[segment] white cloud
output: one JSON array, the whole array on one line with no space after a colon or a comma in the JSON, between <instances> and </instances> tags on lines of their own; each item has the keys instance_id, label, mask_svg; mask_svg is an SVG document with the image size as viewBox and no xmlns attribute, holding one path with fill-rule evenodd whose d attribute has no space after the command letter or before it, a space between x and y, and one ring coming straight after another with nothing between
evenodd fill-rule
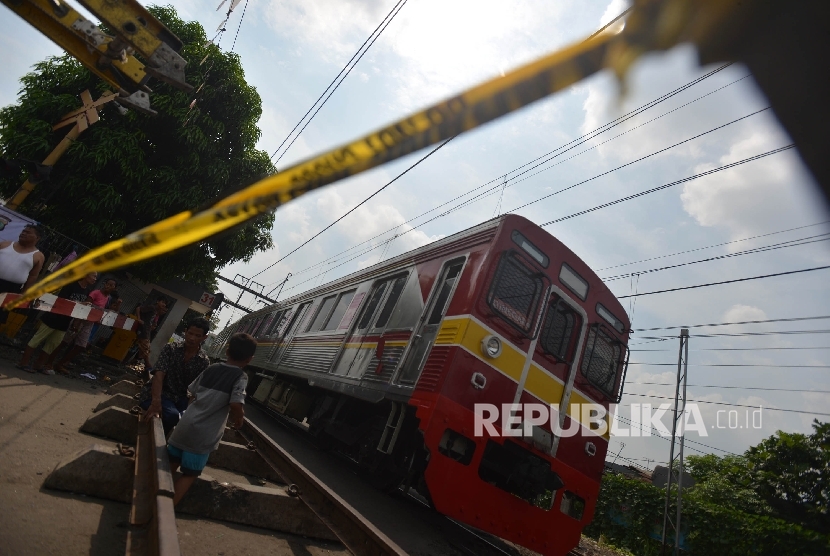
<instances>
[{"instance_id":1,"label":"white cloud","mask_svg":"<svg viewBox=\"0 0 830 556\"><path fill-rule=\"evenodd\" d=\"M681 196L684 210L702 226L725 228L733 239L749 236L788 226L816 222L823 219L819 207L815 206L808 191L810 184L795 153L791 152L778 154L684 184ZM704 163L696 166L693 172L698 173L757 155L788 144L789 140L779 132L762 132L758 131L732 145L726 154L720 157L719 164ZM805 221L805 215L811 215L810 220Z\"/></svg>"},{"instance_id":2,"label":"white cloud","mask_svg":"<svg viewBox=\"0 0 830 556\"><path fill-rule=\"evenodd\" d=\"M768 315L761 309L756 307L738 304L731 306L724 314L723 317L723 322L742 322L756 320L766 320Z\"/></svg>"}]
</instances>

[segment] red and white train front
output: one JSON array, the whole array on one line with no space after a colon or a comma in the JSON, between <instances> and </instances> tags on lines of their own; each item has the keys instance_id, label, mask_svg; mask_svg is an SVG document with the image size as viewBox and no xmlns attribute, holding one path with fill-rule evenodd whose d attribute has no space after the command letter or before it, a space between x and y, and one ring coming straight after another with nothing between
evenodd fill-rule
<instances>
[{"instance_id":1,"label":"red and white train front","mask_svg":"<svg viewBox=\"0 0 830 556\"><path fill-rule=\"evenodd\" d=\"M437 281L427 302L426 315L415 334L413 350L420 344L431 347L421 361L407 359L422 370L409 404L415 406L429 458L423 475L433 504L443 514L545 554L565 554L578 544L581 530L592 519L608 444L608 406L619 400L627 358L628 320L620 303L586 264L552 236L523 218L507 216L486 252L445 262L432 278ZM432 281L421 274L422 283Z\"/></svg>"}]
</instances>

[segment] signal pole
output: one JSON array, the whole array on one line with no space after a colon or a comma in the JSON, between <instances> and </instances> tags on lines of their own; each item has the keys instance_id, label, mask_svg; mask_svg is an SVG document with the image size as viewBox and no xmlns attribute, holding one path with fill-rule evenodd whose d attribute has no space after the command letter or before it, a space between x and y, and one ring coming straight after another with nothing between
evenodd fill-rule
<instances>
[{"instance_id":1,"label":"signal pole","mask_svg":"<svg viewBox=\"0 0 830 556\"><path fill-rule=\"evenodd\" d=\"M686 399L689 329L681 329L679 348L676 388L674 403L670 457L668 463L668 474L665 499L661 555L666 556L669 528L673 529L674 535L674 548L672 552L673 556L678 556L680 548L680 535L682 506L684 435L684 418ZM670 515L671 488L676 467L677 473L676 516L673 522ZM678 437L680 437L678 455L674 456Z\"/></svg>"}]
</instances>

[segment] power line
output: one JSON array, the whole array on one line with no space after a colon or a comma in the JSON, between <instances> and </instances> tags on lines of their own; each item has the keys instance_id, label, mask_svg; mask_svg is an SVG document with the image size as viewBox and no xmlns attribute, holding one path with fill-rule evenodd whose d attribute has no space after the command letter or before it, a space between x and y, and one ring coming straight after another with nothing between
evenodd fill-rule
<instances>
[{"instance_id":1,"label":"power line","mask_svg":"<svg viewBox=\"0 0 830 556\"><path fill-rule=\"evenodd\" d=\"M728 164L678 180L610 202L577 212L567 216L552 220L539 226L543 227L615 205L627 201L680 184L684 183L742 165L757 160L792 149L795 145L791 144L786 146L763 153L732 163Z\"/></svg>"},{"instance_id":2,"label":"power line","mask_svg":"<svg viewBox=\"0 0 830 556\"><path fill-rule=\"evenodd\" d=\"M764 275L744 278L690 286L674 288L649 292L643 292L629 295L619 296L618 299L664 293L685 290L742 282L782 276L821 270L830 268L830 264L824 266L811 268Z\"/></svg>"},{"instance_id":3,"label":"power line","mask_svg":"<svg viewBox=\"0 0 830 556\"><path fill-rule=\"evenodd\" d=\"M510 175L543 159L548 158L542 164L573 149L591 139L665 101L723 70L732 64L727 63L625 114L563 145L481 185L451 199L394 227L387 230L296 273L303 273L347 253L384 235L437 210L442 207L493 183L498 182L500 188L502 180L507 180ZM651 120L648 123L688 105L748 77L745 76L726 85L699 97L685 104ZM514 179L540 165L538 164L509 179ZM421 226L436 219L434 218L418 225ZM380 245L369 248L364 254L378 247ZM438 217L449 214L449 210ZM404 234L413 230L406 230ZM294 289L296 285L288 289Z\"/></svg>"},{"instance_id":4,"label":"power line","mask_svg":"<svg viewBox=\"0 0 830 556\"><path fill-rule=\"evenodd\" d=\"M696 264L751 254L761 253L786 248L810 244L817 242L826 241L830 240L830 232L826 233L769 245L767 246L757 247L746 250L688 262L671 265L654 269L639 271L608 277L603 277L602 280L606 282L633 277L681 267Z\"/></svg>"},{"instance_id":5,"label":"power line","mask_svg":"<svg viewBox=\"0 0 830 556\"><path fill-rule=\"evenodd\" d=\"M737 386L715 385L699 385L689 384L688 387L705 388L732 389L750 390L771 391L810 393L830 394L830 390L797 389L775 388L755 387ZM626 386L635 385L651 385L670 386L675 387L676 383L652 382L626 382Z\"/></svg>"},{"instance_id":6,"label":"power line","mask_svg":"<svg viewBox=\"0 0 830 556\"><path fill-rule=\"evenodd\" d=\"M769 364L690 364L687 366L700 367L752 367L775 368L830 368L830 365L791 365ZM657 363L631 362L630 365L655 366L669 366L676 367L678 363Z\"/></svg>"},{"instance_id":7,"label":"power line","mask_svg":"<svg viewBox=\"0 0 830 556\"><path fill-rule=\"evenodd\" d=\"M801 317L760 320L743 321L716 323L689 325L684 325L667 327L647 328L630 330L633 332L647 331L668 330L687 328L714 327L723 326L754 324L782 322L789 322L830 319L830 315L825 316Z\"/></svg>"},{"instance_id":8,"label":"power line","mask_svg":"<svg viewBox=\"0 0 830 556\"><path fill-rule=\"evenodd\" d=\"M763 112L770 109L766 107L746 115L684 140L644 156L582 181L531 201L513 208L509 212L513 212L521 209L563 192L567 191L590 181L594 180L631 165L696 139ZM548 225L544 223L542 226Z\"/></svg>"},{"instance_id":9,"label":"power line","mask_svg":"<svg viewBox=\"0 0 830 556\"><path fill-rule=\"evenodd\" d=\"M338 75L327 88L321 96L314 104L317 104L330 88L331 90L308 119L303 126L297 133L276 160L274 164L278 164L281 159L287 152L296 140L319 111L326 103L331 96L350 73L382 33L409 0L400 0L393 7L378 27L364 42L352 58ZM285 139L283 142L271 158L276 154L285 142ZM314 107L313 105L303 118L305 118ZM362 46L369 42L364 50ZM335 85L334 83L339 78L340 80ZM294 130L300 124L298 123ZM334 87L331 89L333 83Z\"/></svg>"},{"instance_id":10,"label":"power line","mask_svg":"<svg viewBox=\"0 0 830 556\"><path fill-rule=\"evenodd\" d=\"M540 225L544 226L582 214L650 193L726 169L765 157L794 147L792 145L758 155L686 178L643 192L591 209ZM722 125L703 133L670 146L587 179L511 210L516 210L580 185L650 157L674 147L727 126L768 109L765 108ZM484 193L467 200L443 213L431 219L421 223L420 226L430 222L481 198ZM379 247L373 246L365 250L333 267L337 268ZM320 263L294 273L295 276L317 267ZM288 290L293 289L307 283L309 279L294 285ZM398 235L404 235L417 228L411 228ZM499 185L493 189L498 189Z\"/></svg>"},{"instance_id":11,"label":"power line","mask_svg":"<svg viewBox=\"0 0 830 556\"><path fill-rule=\"evenodd\" d=\"M753 351L776 350L825 350L830 349L830 347L824 346L822 347L766 347L744 348L707 348L692 350L688 350L691 352L718 351ZM631 352L676 352L676 349L632 349Z\"/></svg>"},{"instance_id":12,"label":"power line","mask_svg":"<svg viewBox=\"0 0 830 556\"><path fill-rule=\"evenodd\" d=\"M244 18L246 13L249 0L246 0L240 19L238 26L230 52L233 52L235 48L235 45L237 41Z\"/></svg>"},{"instance_id":13,"label":"power line","mask_svg":"<svg viewBox=\"0 0 830 556\"><path fill-rule=\"evenodd\" d=\"M821 334L830 333L830 330L791 330L789 331L774 331L754 332L732 333L725 333L703 334L690 335L690 337L701 338L732 337L766 336L775 335L790 335L813 334ZM656 336L652 337L646 336L637 338L648 340L664 341L678 338L677 334L669 336ZM653 342L634 343L633 345L640 345Z\"/></svg>"},{"instance_id":14,"label":"power line","mask_svg":"<svg viewBox=\"0 0 830 556\"><path fill-rule=\"evenodd\" d=\"M712 245L673 253L649 258L641 260L605 267L597 269L597 272L614 268L631 265L674 256L712 248L751 240L769 236L821 225L830 223L830 219L816 223L787 229L749 237Z\"/></svg>"},{"instance_id":15,"label":"power line","mask_svg":"<svg viewBox=\"0 0 830 556\"><path fill-rule=\"evenodd\" d=\"M456 137L453 136L438 145L394 178L346 212L306 241L267 267L257 273L253 274L252 278L257 276L268 270L315 239L342 220L357 209L387 188L444 146Z\"/></svg>"},{"instance_id":16,"label":"power line","mask_svg":"<svg viewBox=\"0 0 830 556\"><path fill-rule=\"evenodd\" d=\"M804 414L823 416L830 416L830 413L825 413L800 410L788 409L740 404L692 399L687 399L688 402L701 403L726 406L768 410ZM626 394L631 396L638 397L673 400L673 397L641 394Z\"/></svg>"},{"instance_id":17,"label":"power line","mask_svg":"<svg viewBox=\"0 0 830 556\"><path fill-rule=\"evenodd\" d=\"M685 438L684 442L696 444L710 449L720 451L732 455L738 456L739 454L723 449L708 445L704 443ZM630 420L622 416L618 412L613 416L629 426L636 426ZM658 438L671 443L670 439L659 435L654 436L654 438ZM638 429L644 432L651 432L641 426L642 425L636 425ZM707 453L690 446L685 447L701 453ZM630 405L629 403L624 405Z\"/></svg>"}]
</instances>

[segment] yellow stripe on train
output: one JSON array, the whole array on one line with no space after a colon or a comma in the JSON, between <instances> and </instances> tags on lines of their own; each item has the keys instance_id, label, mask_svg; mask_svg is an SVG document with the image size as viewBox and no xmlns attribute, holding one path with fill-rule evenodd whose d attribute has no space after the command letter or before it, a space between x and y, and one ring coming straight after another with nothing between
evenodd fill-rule
<instances>
[{"instance_id":1,"label":"yellow stripe on train","mask_svg":"<svg viewBox=\"0 0 830 556\"><path fill-rule=\"evenodd\" d=\"M518 383L521 378L521 373L527 354L490 329L472 316L445 317L434 344L447 346L456 345L463 348L481 361ZM540 367L534 362L530 367L525 383L525 390L544 403L556 406L561 402L564 392L564 382ZM484 357L481 351L482 340L491 335L497 335L502 343L502 353L496 358ZM596 402L574 389L569 402L567 414L573 419L582 424L579 412L574 410L574 404L595 404ZM601 436L607 440L610 438L610 417L606 414L606 433ZM584 428L591 429L583 424Z\"/></svg>"}]
</instances>

